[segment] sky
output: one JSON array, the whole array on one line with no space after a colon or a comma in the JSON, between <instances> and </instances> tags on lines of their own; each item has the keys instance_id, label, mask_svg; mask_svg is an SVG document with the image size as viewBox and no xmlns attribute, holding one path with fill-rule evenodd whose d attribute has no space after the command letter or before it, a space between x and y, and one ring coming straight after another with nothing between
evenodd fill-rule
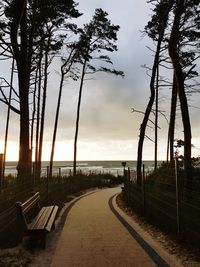
<instances>
[{"instance_id":1,"label":"sky","mask_svg":"<svg viewBox=\"0 0 200 267\"><path fill-rule=\"evenodd\" d=\"M151 41L142 32L151 14L151 6L144 1L138 0L126 0L126 2L113 0L108 1L96 0L85 0L80 2L78 8L80 12L84 13L82 17L77 21L79 25L86 23L92 18L95 8L101 8L108 12L111 23L120 25L117 44L118 46L118 51L110 55L116 69L122 70L125 74L125 78L102 74L94 77L84 82L78 142L78 160L136 160L137 156L137 145L140 125L143 118L142 114L132 112L132 107L143 112L149 99L149 77L142 66L145 65L151 67L153 60L152 53L147 47L154 47ZM54 160L73 160L73 142L75 129L76 109L78 96L79 82L66 81L63 91L61 109ZM55 114L55 110L58 92L59 78L58 72L59 68L59 62L55 60L51 66L48 85L46 118L45 126L43 156L43 160L49 160L50 156L51 144ZM19 119L16 114L11 113L11 124L9 132L8 155L7 160L17 160L18 156L18 151ZM195 156L200 156L200 139L199 137L200 127L198 123L199 108L191 108L191 118L193 130L193 138L192 142L196 148L192 149ZM166 160L167 123L164 119L160 119L158 154L160 160ZM6 113L6 107L0 102L1 108L0 143L0 151L2 154L3 148L3 144ZM154 151L154 143L146 138L144 146L144 160L152 160ZM160 108L165 111L165 115L169 116L169 91L161 91ZM0 72L9 79L9 63L0 64ZM182 138L182 126L180 120L177 123L177 137ZM200 96L191 97L192 105L199 107ZM149 127L147 131L148 136L153 140L153 130Z\"/></svg>"}]
</instances>

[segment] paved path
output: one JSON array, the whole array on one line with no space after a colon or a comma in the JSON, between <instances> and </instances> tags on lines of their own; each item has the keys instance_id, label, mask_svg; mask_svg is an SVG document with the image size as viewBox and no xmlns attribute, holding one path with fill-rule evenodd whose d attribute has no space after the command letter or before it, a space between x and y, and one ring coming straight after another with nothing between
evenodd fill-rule
<instances>
[{"instance_id":1,"label":"paved path","mask_svg":"<svg viewBox=\"0 0 200 267\"><path fill-rule=\"evenodd\" d=\"M134 235L128 227L121 221L116 216L109 205L109 199L111 204L111 197L120 192L121 188L113 188L109 189L101 190L83 197L75 203L69 212L57 245L51 266L52 267L69 267L73 266L90 267L110 267L121 266L142 267L165 266L170 266L164 262L156 263L157 257L151 257L152 251L147 248L145 252L145 245L142 239L137 242L133 237ZM137 243L141 241L141 246ZM137 240L137 232L136 237Z\"/></svg>"}]
</instances>

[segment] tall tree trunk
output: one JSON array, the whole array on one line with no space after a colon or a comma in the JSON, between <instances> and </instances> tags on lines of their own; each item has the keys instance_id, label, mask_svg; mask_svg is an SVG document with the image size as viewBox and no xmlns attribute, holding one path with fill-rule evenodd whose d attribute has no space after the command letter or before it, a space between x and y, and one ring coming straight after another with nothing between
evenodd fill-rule
<instances>
[{"instance_id":1,"label":"tall tree trunk","mask_svg":"<svg viewBox=\"0 0 200 267\"><path fill-rule=\"evenodd\" d=\"M191 136L192 138L191 129L189 111L188 106L184 83L184 77L181 64L180 63L179 49L178 48L179 42L179 38L178 38L180 34L179 28L180 28L181 17L184 11L184 5L185 1L183 0L176 0L177 4L170 38L169 43L169 54L173 64L177 87L180 103L184 133L184 165L187 182L187 186L190 188L191 187L192 175L191 152Z\"/></svg>"},{"instance_id":2,"label":"tall tree trunk","mask_svg":"<svg viewBox=\"0 0 200 267\"><path fill-rule=\"evenodd\" d=\"M80 111L81 99L82 95L82 91L84 79L85 73L87 62L86 58L85 60L82 68L82 73L80 85L79 92L78 102L77 109L76 126L75 132L74 145L74 155L73 170L73 174L75 177L76 173L77 159L77 143L78 135L79 125Z\"/></svg>"},{"instance_id":3,"label":"tall tree trunk","mask_svg":"<svg viewBox=\"0 0 200 267\"><path fill-rule=\"evenodd\" d=\"M156 81L155 98L155 150L154 154L155 152L154 159L154 170L157 170L157 163L158 147L158 99L159 83L159 64L157 68Z\"/></svg>"},{"instance_id":4,"label":"tall tree trunk","mask_svg":"<svg viewBox=\"0 0 200 267\"><path fill-rule=\"evenodd\" d=\"M57 132L58 120L59 115L60 107L62 92L63 85L64 79L64 75L66 75L62 72L60 83L59 89L59 93L58 97L56 113L54 128L52 144L51 154L50 158L49 175L50 179L52 177L53 161L55 146L56 136Z\"/></svg>"},{"instance_id":5,"label":"tall tree trunk","mask_svg":"<svg viewBox=\"0 0 200 267\"><path fill-rule=\"evenodd\" d=\"M17 168L18 172L18 176L22 177L31 175L31 163L29 133L29 83L30 75L27 57L28 53L27 46L27 29L26 12L27 0L21 0L14 4L13 9L14 9L13 14L13 20L11 26L11 30L10 34L11 38L11 43L15 57L18 71L19 96L20 100L20 127L19 150L19 159ZM19 28L21 33L20 38L20 44L18 44L18 34Z\"/></svg>"},{"instance_id":6,"label":"tall tree trunk","mask_svg":"<svg viewBox=\"0 0 200 267\"><path fill-rule=\"evenodd\" d=\"M43 142L44 126L45 117L46 103L47 84L48 78L48 58L49 48L50 44L51 36L49 36L46 49L45 52L45 60L44 73L44 77L43 94L42 104L41 119L40 130L39 145L38 160L37 165L38 163L37 169L38 167L38 172L41 173L41 169L42 155Z\"/></svg>"},{"instance_id":7,"label":"tall tree trunk","mask_svg":"<svg viewBox=\"0 0 200 267\"><path fill-rule=\"evenodd\" d=\"M38 0L32 2L32 15L31 26L28 33L28 38L27 43L28 41L28 48L27 46L28 51L27 60L28 66L28 70L31 75L32 60L33 50L33 38L35 30L36 24L36 16L37 12L36 12L38 4ZM38 72L38 68L37 66L35 77L34 89L33 98L33 109L32 113L31 130L30 142L31 152L31 160L32 162L33 142L34 125L35 121L36 103L36 94L37 82Z\"/></svg>"},{"instance_id":8,"label":"tall tree trunk","mask_svg":"<svg viewBox=\"0 0 200 267\"><path fill-rule=\"evenodd\" d=\"M9 129L10 115L10 109L12 93L13 81L14 71L14 67L15 59L13 58L11 70L10 84L10 88L8 104L7 117L6 124L5 137L4 144L4 148L3 165L3 170L2 177L4 183L5 172L5 168L7 152L7 148L8 134Z\"/></svg>"},{"instance_id":9,"label":"tall tree trunk","mask_svg":"<svg viewBox=\"0 0 200 267\"><path fill-rule=\"evenodd\" d=\"M73 63L73 57L72 55L74 50L73 48L68 58L64 63L61 68L61 77L59 89L59 92L57 104L56 115L55 119L54 128L52 144L51 154L50 159L49 176L50 178L52 177L53 161L54 156L55 144L57 132L58 121L60 109L61 99L63 86L64 80L65 75L69 72ZM68 68L66 68L67 64L69 64ZM70 61L71 59L71 63Z\"/></svg>"},{"instance_id":10,"label":"tall tree trunk","mask_svg":"<svg viewBox=\"0 0 200 267\"><path fill-rule=\"evenodd\" d=\"M170 1L165 13L163 17L162 25L160 31L157 43L157 46L152 70L152 74L150 84L150 97L144 116L140 129L139 142L138 142L137 163L137 182L138 186L141 186L142 178L142 162L143 146L145 135L145 133L150 114L151 112L155 97L155 89L154 87L157 69L158 68L161 45L161 44L163 40L164 34L168 19L169 13L173 5L174 0Z\"/></svg>"},{"instance_id":11,"label":"tall tree trunk","mask_svg":"<svg viewBox=\"0 0 200 267\"><path fill-rule=\"evenodd\" d=\"M177 85L175 75L174 73L173 79L172 92L171 101L171 105L170 118L168 134L169 138L169 142L170 158L170 163L173 163L174 159L174 144L175 124L176 116L177 98Z\"/></svg>"},{"instance_id":12,"label":"tall tree trunk","mask_svg":"<svg viewBox=\"0 0 200 267\"><path fill-rule=\"evenodd\" d=\"M33 109L32 114L31 129L31 156L33 153L33 147L34 131L35 118L36 108L36 94L37 88L38 72L38 68L37 68L35 76L34 88L33 97Z\"/></svg>"},{"instance_id":13,"label":"tall tree trunk","mask_svg":"<svg viewBox=\"0 0 200 267\"><path fill-rule=\"evenodd\" d=\"M29 132L29 104L28 100L29 94L28 90L29 88L29 83L28 81L26 72L19 75L19 87L22 89L20 90L24 89L22 94L22 92L19 93L20 99L20 143L19 156L19 160L17 168L19 177L20 176L27 176L31 174L31 152L29 142L29 137L30 139Z\"/></svg>"},{"instance_id":14,"label":"tall tree trunk","mask_svg":"<svg viewBox=\"0 0 200 267\"><path fill-rule=\"evenodd\" d=\"M40 166L38 166L39 158L39 142L40 124L40 109L41 93L42 75L42 47L39 55L38 70L38 87L37 104L37 111L36 128L35 146L35 175L38 179L40 176Z\"/></svg>"}]
</instances>

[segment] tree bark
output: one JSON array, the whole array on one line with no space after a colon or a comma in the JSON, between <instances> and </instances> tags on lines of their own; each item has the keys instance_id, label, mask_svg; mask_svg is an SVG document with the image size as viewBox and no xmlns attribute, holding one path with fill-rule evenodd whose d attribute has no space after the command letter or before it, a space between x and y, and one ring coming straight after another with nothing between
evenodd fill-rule
<instances>
[{"instance_id":1,"label":"tree bark","mask_svg":"<svg viewBox=\"0 0 200 267\"><path fill-rule=\"evenodd\" d=\"M37 165L37 169L40 177L41 170L42 154L43 139L44 129L45 114L46 106L46 96L47 90L48 72L48 56L50 43L51 37L50 35L48 38L45 54L45 60L44 73L44 77L43 94L42 104L41 117L40 129L39 146L38 158Z\"/></svg>"},{"instance_id":2,"label":"tree bark","mask_svg":"<svg viewBox=\"0 0 200 267\"><path fill-rule=\"evenodd\" d=\"M34 86L33 99L33 109L32 113L31 128L31 156L33 153L33 147L34 131L35 120L36 108L36 94L37 88L38 72L38 67L35 74L34 82Z\"/></svg>"},{"instance_id":3,"label":"tree bark","mask_svg":"<svg viewBox=\"0 0 200 267\"><path fill-rule=\"evenodd\" d=\"M53 161L54 156L55 144L57 132L58 121L60 109L61 99L63 86L64 80L65 75L69 72L73 63L73 57L72 55L74 50L73 48L68 58L62 66L61 69L61 77L59 89L59 92L57 104L56 115L55 119L54 128L52 144L51 154L50 159L49 176L50 178L52 177ZM68 68L66 68L67 64L69 64ZM71 63L70 61L71 59Z\"/></svg>"},{"instance_id":4,"label":"tree bark","mask_svg":"<svg viewBox=\"0 0 200 267\"><path fill-rule=\"evenodd\" d=\"M176 0L177 4L170 38L169 43L169 53L174 69L175 76L177 85L177 87L180 103L184 133L184 166L186 177L187 182L187 186L190 187L191 186L192 176L191 152L191 140L192 136L191 131L190 119L188 106L184 83L184 76L181 64L180 63L179 48L178 50L180 30L179 32L179 30L181 21L181 17L184 11L184 5L185 1L183 0Z\"/></svg>"},{"instance_id":5,"label":"tree bark","mask_svg":"<svg viewBox=\"0 0 200 267\"><path fill-rule=\"evenodd\" d=\"M38 66L38 87L37 104L37 114L36 125L35 150L35 175L38 179L40 176L40 166L38 166L39 158L39 142L40 124L40 109L41 93L42 75L42 58L43 54L42 51L42 47L40 47L39 59Z\"/></svg>"},{"instance_id":6,"label":"tree bark","mask_svg":"<svg viewBox=\"0 0 200 267\"><path fill-rule=\"evenodd\" d=\"M173 80L172 90L171 105L170 117L169 128L169 139L170 157L170 163L172 164L174 161L174 144L175 126L176 116L177 98L177 87L175 75L174 73Z\"/></svg>"},{"instance_id":7,"label":"tree bark","mask_svg":"<svg viewBox=\"0 0 200 267\"><path fill-rule=\"evenodd\" d=\"M20 101L20 127L19 150L19 159L17 168L18 172L18 176L22 177L31 175L31 155L30 151L29 130L29 81L30 75L28 63L27 33L26 9L27 4L27 0L21 0L14 3L13 20L11 24L11 30L10 35L11 39L11 43L16 61L18 72L19 95ZM18 34L19 28L21 33L20 38L20 44L18 44Z\"/></svg>"},{"instance_id":8,"label":"tree bark","mask_svg":"<svg viewBox=\"0 0 200 267\"><path fill-rule=\"evenodd\" d=\"M79 125L80 111L81 99L82 95L82 91L84 79L85 73L87 62L87 61L85 58L82 70L81 82L80 83L79 93L77 109L76 127L75 131L74 146L74 154L73 171L73 175L75 176L77 172L76 173L77 161L77 143L78 135Z\"/></svg>"},{"instance_id":9,"label":"tree bark","mask_svg":"<svg viewBox=\"0 0 200 267\"><path fill-rule=\"evenodd\" d=\"M63 85L64 79L64 73L62 73L61 78L59 90L58 100L57 105L55 121L54 128L52 144L51 154L50 159L49 176L51 178L52 176L53 162L55 146L56 136L57 132L58 120L59 115L60 107L62 92Z\"/></svg>"},{"instance_id":10,"label":"tree bark","mask_svg":"<svg viewBox=\"0 0 200 267\"><path fill-rule=\"evenodd\" d=\"M5 133L4 148L3 165L3 172L2 176L3 182L4 183L5 172L5 168L7 152L7 148L8 134L9 129L10 115L10 109L12 93L13 80L14 72L15 59L13 58L11 70L10 84L10 88L8 104L7 114L6 127Z\"/></svg>"},{"instance_id":11,"label":"tree bark","mask_svg":"<svg viewBox=\"0 0 200 267\"><path fill-rule=\"evenodd\" d=\"M157 170L157 164L158 148L158 99L159 83L159 66L158 64L156 78L156 82L155 99L155 144L154 165L154 170Z\"/></svg>"}]
</instances>

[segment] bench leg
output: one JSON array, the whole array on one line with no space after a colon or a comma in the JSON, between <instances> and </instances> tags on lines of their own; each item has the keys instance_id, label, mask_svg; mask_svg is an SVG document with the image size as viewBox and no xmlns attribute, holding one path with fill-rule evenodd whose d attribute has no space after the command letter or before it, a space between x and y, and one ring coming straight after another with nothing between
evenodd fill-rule
<instances>
[{"instance_id":1,"label":"bench leg","mask_svg":"<svg viewBox=\"0 0 200 267\"><path fill-rule=\"evenodd\" d=\"M30 237L30 248L33 249L37 246L38 242L38 236L31 234Z\"/></svg>"},{"instance_id":2,"label":"bench leg","mask_svg":"<svg viewBox=\"0 0 200 267\"><path fill-rule=\"evenodd\" d=\"M42 247L40 248L45 249L46 247L46 235L45 231L44 233L39 232L41 233L35 233L30 235L31 243L31 248L35 248L37 246Z\"/></svg>"},{"instance_id":3,"label":"bench leg","mask_svg":"<svg viewBox=\"0 0 200 267\"><path fill-rule=\"evenodd\" d=\"M41 241L41 248L44 249L46 248L46 233L43 233L41 236L40 243Z\"/></svg>"}]
</instances>

